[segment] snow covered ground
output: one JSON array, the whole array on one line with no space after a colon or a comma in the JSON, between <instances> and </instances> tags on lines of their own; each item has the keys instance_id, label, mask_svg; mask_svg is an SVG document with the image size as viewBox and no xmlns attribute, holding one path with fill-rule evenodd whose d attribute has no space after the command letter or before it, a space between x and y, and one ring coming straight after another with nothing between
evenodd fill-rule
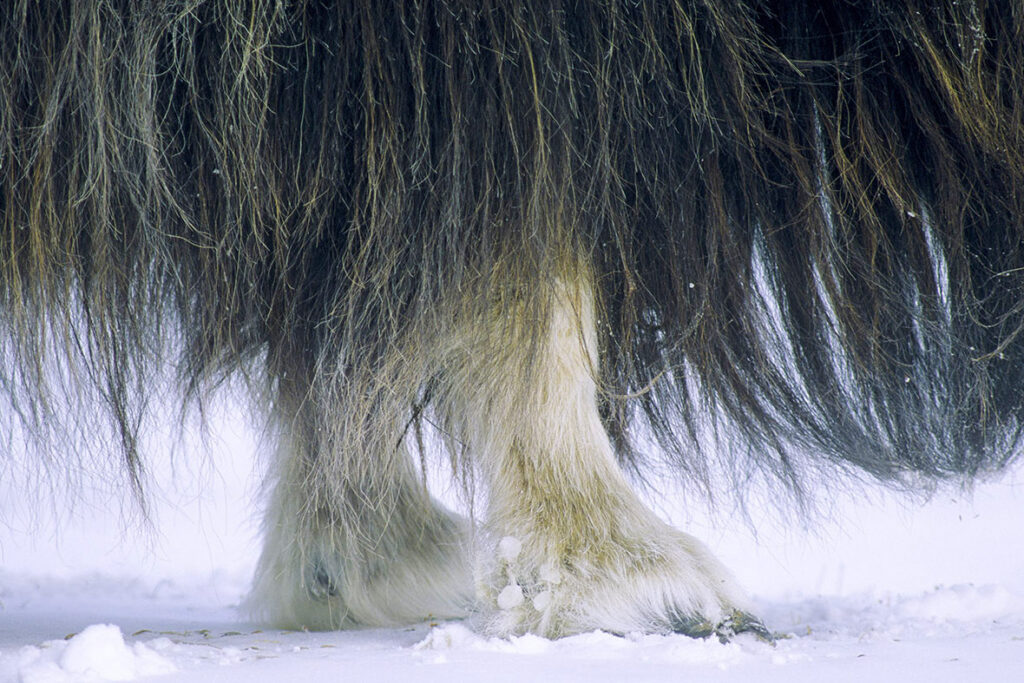
<instances>
[{"instance_id":1,"label":"snow covered ground","mask_svg":"<svg viewBox=\"0 0 1024 683\"><path fill-rule=\"evenodd\" d=\"M615 636L593 632L556 641L529 636L504 640L484 638L459 623L426 624L400 629L321 633L275 631L247 622L238 610L258 551L258 526L254 521L256 480L250 460L251 442L243 433L214 446L216 466L186 459L165 466L176 483L157 494L152 512L155 531L124 526L118 500L98 482L89 487L72 512L36 502L38 489L12 477L0 489L0 652L0 682L61 683L149 678L162 681L241 681L442 680L589 680L788 681L927 681L1024 680L1024 472L979 487L969 501L949 491L918 507L874 489L855 495L836 493L832 512L808 533L774 509L751 509L756 533L738 516L707 520L700 504L687 507L665 497L654 502L666 516L709 543L755 597L764 621L783 636L774 647L746 635L726 644L677 636Z\"/></svg>"}]
</instances>

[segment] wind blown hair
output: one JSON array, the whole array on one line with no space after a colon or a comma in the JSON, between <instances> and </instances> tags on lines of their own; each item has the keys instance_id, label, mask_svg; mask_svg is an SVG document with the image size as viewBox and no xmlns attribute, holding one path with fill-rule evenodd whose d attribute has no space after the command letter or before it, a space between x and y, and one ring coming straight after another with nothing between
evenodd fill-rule
<instances>
[{"instance_id":1,"label":"wind blown hair","mask_svg":"<svg viewBox=\"0 0 1024 683\"><path fill-rule=\"evenodd\" d=\"M602 415L623 463L644 469L636 434L649 433L683 472L702 476L724 452L701 445L702 435L717 432L742 471L758 464L796 486L808 456L857 466L885 480L968 475L999 468L1020 451L1024 397L1024 10L1020 3L971 0L876 2L607 2L167 0L9 1L0 14L0 316L4 345L0 382L22 431L44 447L64 437L87 442L88 425L64 411L79 393L102 398L129 472L140 476L139 436L161 366L176 371L186 403L235 374L245 375L287 411L337 400L344 433L322 419L310 428L394 445L418 430L446 389L440 352L415 343L474 310L515 309L519 320L544 320L552 303L535 284L579 267L592 275L598 314ZM532 326L515 331L529 345Z\"/></svg>"}]
</instances>

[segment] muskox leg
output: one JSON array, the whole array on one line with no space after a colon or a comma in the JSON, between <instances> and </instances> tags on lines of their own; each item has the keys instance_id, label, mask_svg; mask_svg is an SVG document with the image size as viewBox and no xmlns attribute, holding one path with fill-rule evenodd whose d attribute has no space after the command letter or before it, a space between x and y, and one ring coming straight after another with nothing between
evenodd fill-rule
<instances>
[{"instance_id":1,"label":"muskox leg","mask_svg":"<svg viewBox=\"0 0 1024 683\"><path fill-rule=\"evenodd\" d=\"M278 407L281 436L269 507L265 517L265 538L250 604L255 616L280 627L321 629L406 624L426 619L461 616L471 604L473 587L468 559L468 523L435 503L408 457L379 414L346 420L343 411L354 407L317 400L307 386L291 403L286 389ZM364 433L368 430L386 432L374 438Z\"/></svg>"},{"instance_id":2,"label":"muskox leg","mask_svg":"<svg viewBox=\"0 0 1024 683\"><path fill-rule=\"evenodd\" d=\"M694 538L665 524L639 500L617 463L599 415L596 372L598 366L594 303L585 277L554 285L541 335L530 340L509 341L493 331L477 336L478 347L465 357L460 382L461 437L477 461L489 486L487 530L492 543L479 571L478 594L489 616L488 629L498 634L532 632L554 637L598 628L618 633L637 631L726 636L738 630L764 631L744 610L744 598L726 569ZM492 312L491 325L513 316Z\"/></svg>"}]
</instances>

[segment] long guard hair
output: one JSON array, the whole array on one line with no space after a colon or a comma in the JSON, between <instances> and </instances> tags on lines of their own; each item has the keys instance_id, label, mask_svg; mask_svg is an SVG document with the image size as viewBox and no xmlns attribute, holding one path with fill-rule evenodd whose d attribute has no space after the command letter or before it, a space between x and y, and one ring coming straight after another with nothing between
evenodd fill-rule
<instances>
[{"instance_id":1,"label":"long guard hair","mask_svg":"<svg viewBox=\"0 0 1024 683\"><path fill-rule=\"evenodd\" d=\"M160 367L174 370L185 404L232 376L244 375L269 402L304 460L330 459L330 466L306 465L313 500L312 472L363 484L335 495L351 511L401 506L403 494L370 474L409 467L401 446L432 419L461 458L453 404L452 346L431 344L447 329L494 335L518 349L510 361L525 382L564 281L587 280L592 291L599 367L594 369L601 418L623 466L643 473L646 462L636 436L650 434L682 475L701 477L723 460L736 472L766 469L800 491L806 466L852 465L886 481L906 485L997 470L1021 451L1024 404L1024 5L1014 0L564 2L271 0L11 0L0 13L0 386L11 401L7 425L44 451L86 447L90 439L75 397L101 398L126 469L138 487L144 463L138 443ZM314 580L329 595L335 588L313 568ZM325 514L309 501L295 514Z\"/></svg>"}]
</instances>

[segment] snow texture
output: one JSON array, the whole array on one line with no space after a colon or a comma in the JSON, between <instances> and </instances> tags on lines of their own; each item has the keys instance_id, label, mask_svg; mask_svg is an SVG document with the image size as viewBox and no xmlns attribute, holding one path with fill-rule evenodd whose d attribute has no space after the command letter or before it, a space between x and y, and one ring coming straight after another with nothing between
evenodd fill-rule
<instances>
[{"instance_id":1,"label":"snow texture","mask_svg":"<svg viewBox=\"0 0 1024 683\"><path fill-rule=\"evenodd\" d=\"M665 497L651 502L667 519L708 542L754 596L758 614L780 637L774 646L744 634L727 643L683 637L635 634L619 637L597 631L554 641L530 635L505 639L485 638L462 622L427 623L399 629L312 633L265 629L246 621L239 611L258 549L251 499L256 486L245 440L225 444L214 471L205 464L175 461L174 484L157 496L151 515L156 532L124 531L115 499L102 492L79 502L74 511L40 512L35 490L7 477L0 489L0 567L0 683L78 683L125 680L259 682L298 680L310 683L345 680L488 681L701 681L758 683L1024 680L1024 485L1019 474L979 487L969 501L946 491L920 507L879 492L837 496L833 513L808 534L770 508L751 507L752 525L724 514L711 521ZM515 557L517 539L505 538L498 547L499 558ZM499 600L524 600L512 582Z\"/></svg>"},{"instance_id":2,"label":"snow texture","mask_svg":"<svg viewBox=\"0 0 1024 683\"><path fill-rule=\"evenodd\" d=\"M65 683L77 681L128 681L143 677L175 672L177 667L157 652L173 645L168 638L152 640L148 645L136 641L130 648L126 643L118 626L107 624L94 624L65 640L48 641L37 647L27 646L19 651L15 667L23 683Z\"/></svg>"}]
</instances>

